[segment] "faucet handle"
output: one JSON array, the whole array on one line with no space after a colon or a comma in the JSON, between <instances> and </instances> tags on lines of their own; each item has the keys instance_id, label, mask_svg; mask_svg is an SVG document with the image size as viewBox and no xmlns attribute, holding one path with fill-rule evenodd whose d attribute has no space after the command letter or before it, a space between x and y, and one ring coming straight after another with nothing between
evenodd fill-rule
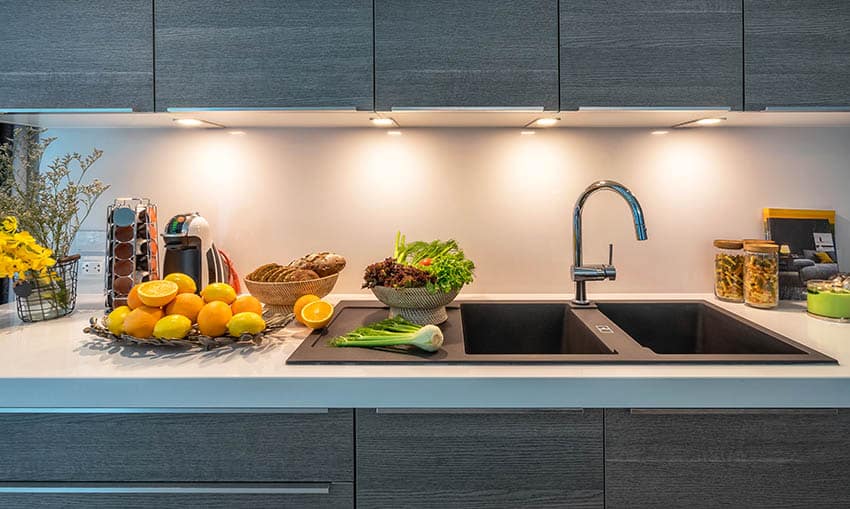
<instances>
[{"instance_id":1,"label":"faucet handle","mask_svg":"<svg viewBox=\"0 0 850 509\"><path fill-rule=\"evenodd\" d=\"M611 243L609 243L609 253L608 266L613 265L613 244Z\"/></svg>"}]
</instances>

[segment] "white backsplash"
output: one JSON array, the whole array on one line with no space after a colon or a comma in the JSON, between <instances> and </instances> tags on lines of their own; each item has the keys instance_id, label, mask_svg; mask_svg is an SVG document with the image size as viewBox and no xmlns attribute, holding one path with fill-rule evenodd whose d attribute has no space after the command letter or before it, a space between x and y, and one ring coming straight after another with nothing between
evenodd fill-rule
<instances>
[{"instance_id":1,"label":"white backsplash","mask_svg":"<svg viewBox=\"0 0 850 509\"><path fill-rule=\"evenodd\" d=\"M103 230L106 206L117 196L148 196L158 205L160 225L177 212L200 211L212 224L217 244L233 257L241 275L268 261L286 262L313 250L333 250L346 256L349 263L335 291L359 292L363 266L391 255L394 233L400 228L409 239L456 238L477 265L476 282L467 290L478 293L561 293L571 291L571 218L574 201L586 185L599 178L616 179L632 189L644 207L650 240L637 243L626 204L611 192L591 197L584 211L585 262L605 262L608 243L613 242L618 281L589 283L589 292L709 292L712 286L712 239L760 237L762 207L835 209L838 214L837 234L841 266L850 270L850 128L702 128L677 130L665 136L652 136L646 129L549 129L524 137L518 129L406 129L401 136L388 136L380 129L295 129L249 130L241 137L222 130L100 129L52 129L49 135L60 136L47 155L101 148L106 154L90 171L113 186L84 227Z\"/></svg>"}]
</instances>

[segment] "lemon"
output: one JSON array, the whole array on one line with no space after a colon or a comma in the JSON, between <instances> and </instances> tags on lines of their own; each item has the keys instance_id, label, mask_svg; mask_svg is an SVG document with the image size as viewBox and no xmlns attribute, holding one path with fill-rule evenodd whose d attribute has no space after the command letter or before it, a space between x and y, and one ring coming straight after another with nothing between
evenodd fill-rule
<instances>
[{"instance_id":1,"label":"lemon","mask_svg":"<svg viewBox=\"0 0 850 509\"><path fill-rule=\"evenodd\" d=\"M187 317L177 314L173 314L164 317L156 322L153 332L154 337L162 339L181 339L185 338L191 329L192 323Z\"/></svg>"},{"instance_id":2,"label":"lemon","mask_svg":"<svg viewBox=\"0 0 850 509\"><path fill-rule=\"evenodd\" d=\"M111 333L116 335L120 335L124 333L124 328L123 324L126 317L132 310L129 306L121 306L114 309L108 316L106 320L106 324Z\"/></svg>"},{"instance_id":3,"label":"lemon","mask_svg":"<svg viewBox=\"0 0 850 509\"><path fill-rule=\"evenodd\" d=\"M189 293L195 293L197 290L197 286L195 280L189 275L182 273L172 273L165 276L164 280L174 282L178 287L178 294Z\"/></svg>"},{"instance_id":4,"label":"lemon","mask_svg":"<svg viewBox=\"0 0 850 509\"><path fill-rule=\"evenodd\" d=\"M215 301L221 301L229 305L233 303L236 299L236 292L229 284L223 283L211 283L201 291L201 295L206 303L209 303Z\"/></svg>"},{"instance_id":5,"label":"lemon","mask_svg":"<svg viewBox=\"0 0 850 509\"><path fill-rule=\"evenodd\" d=\"M179 288L177 284L173 282L164 280L155 280L142 283L138 286L138 297L144 305L151 307L163 307L170 303L177 295Z\"/></svg>"},{"instance_id":6,"label":"lemon","mask_svg":"<svg viewBox=\"0 0 850 509\"><path fill-rule=\"evenodd\" d=\"M265 322L259 314L250 311L238 313L232 317L227 324L227 328L231 337L239 337L244 334L257 334L263 331L266 326Z\"/></svg>"},{"instance_id":7,"label":"lemon","mask_svg":"<svg viewBox=\"0 0 850 509\"><path fill-rule=\"evenodd\" d=\"M320 300L318 296L312 294L308 294L300 297L296 300L293 306L293 312L296 318L300 322L301 320L301 311L303 307L312 302Z\"/></svg>"},{"instance_id":8,"label":"lemon","mask_svg":"<svg viewBox=\"0 0 850 509\"><path fill-rule=\"evenodd\" d=\"M300 313L301 321L304 325L313 329L317 329L325 327L330 321L334 311L334 307L328 303L320 300L309 303L302 308Z\"/></svg>"}]
</instances>

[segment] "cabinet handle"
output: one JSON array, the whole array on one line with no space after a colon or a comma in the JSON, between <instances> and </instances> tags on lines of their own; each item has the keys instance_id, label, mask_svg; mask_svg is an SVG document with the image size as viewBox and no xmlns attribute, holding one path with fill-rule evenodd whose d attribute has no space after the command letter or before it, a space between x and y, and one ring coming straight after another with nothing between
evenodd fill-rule
<instances>
[{"instance_id":1,"label":"cabinet handle","mask_svg":"<svg viewBox=\"0 0 850 509\"><path fill-rule=\"evenodd\" d=\"M60 113L64 114L69 113L132 113L134 108L4 108L0 107L0 114L49 114Z\"/></svg>"},{"instance_id":2,"label":"cabinet handle","mask_svg":"<svg viewBox=\"0 0 850 509\"><path fill-rule=\"evenodd\" d=\"M395 112L479 112L486 112L490 111L497 112L522 112L537 113L545 111L543 106L426 106L422 107L391 107L390 111Z\"/></svg>"},{"instance_id":3,"label":"cabinet handle","mask_svg":"<svg viewBox=\"0 0 850 509\"><path fill-rule=\"evenodd\" d=\"M846 112L850 111L850 106L767 106L762 111L783 112Z\"/></svg>"},{"instance_id":4,"label":"cabinet handle","mask_svg":"<svg viewBox=\"0 0 850 509\"><path fill-rule=\"evenodd\" d=\"M330 493L330 483L299 484L271 483L217 483L209 485L186 483L33 483L29 484L9 483L0 483L0 493L37 494L214 494L218 495L231 494L321 494L326 495Z\"/></svg>"},{"instance_id":5,"label":"cabinet handle","mask_svg":"<svg viewBox=\"0 0 850 509\"><path fill-rule=\"evenodd\" d=\"M577 111L731 111L732 108L727 106L579 106Z\"/></svg>"},{"instance_id":6,"label":"cabinet handle","mask_svg":"<svg viewBox=\"0 0 850 509\"><path fill-rule=\"evenodd\" d=\"M315 111L328 112L354 112L358 111L356 107L332 107L310 106L304 107L167 107L165 112L174 113L199 112L218 112L241 111L266 111L273 112L277 111L290 112L311 112Z\"/></svg>"},{"instance_id":7,"label":"cabinet handle","mask_svg":"<svg viewBox=\"0 0 850 509\"><path fill-rule=\"evenodd\" d=\"M28 407L0 407L0 414L7 413L25 413L62 414L242 414L328 414L329 408L233 408L189 408L167 407L144 408L140 407L119 408L115 407L82 407L50 408Z\"/></svg>"},{"instance_id":8,"label":"cabinet handle","mask_svg":"<svg viewBox=\"0 0 850 509\"><path fill-rule=\"evenodd\" d=\"M838 409L821 408L779 409L736 409L732 408L724 409L679 409L648 408L644 409L630 409L630 415L831 415L838 416Z\"/></svg>"},{"instance_id":9,"label":"cabinet handle","mask_svg":"<svg viewBox=\"0 0 850 509\"><path fill-rule=\"evenodd\" d=\"M405 415L428 414L455 415L482 414L512 414L535 413L554 413L583 414L585 409L579 408L568 408L564 409L556 408L376 408L375 414L400 414Z\"/></svg>"}]
</instances>

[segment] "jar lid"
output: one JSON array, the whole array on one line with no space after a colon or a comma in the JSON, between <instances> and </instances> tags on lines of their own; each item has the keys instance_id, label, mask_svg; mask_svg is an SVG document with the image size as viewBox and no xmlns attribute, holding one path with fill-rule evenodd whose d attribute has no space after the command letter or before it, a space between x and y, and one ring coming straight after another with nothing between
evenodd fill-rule
<instances>
[{"instance_id":1,"label":"jar lid","mask_svg":"<svg viewBox=\"0 0 850 509\"><path fill-rule=\"evenodd\" d=\"M738 240L718 239L713 241L713 246L724 249L731 249L735 250L742 249L743 245L744 245L742 241Z\"/></svg>"},{"instance_id":2,"label":"jar lid","mask_svg":"<svg viewBox=\"0 0 850 509\"><path fill-rule=\"evenodd\" d=\"M779 246L775 244L761 243L762 244L755 243L745 245L745 250L749 252L762 253L778 253L779 249Z\"/></svg>"},{"instance_id":3,"label":"jar lid","mask_svg":"<svg viewBox=\"0 0 850 509\"><path fill-rule=\"evenodd\" d=\"M744 245L745 246L749 244L776 244L776 242L772 240L762 239L743 239L743 241L742 241Z\"/></svg>"}]
</instances>

